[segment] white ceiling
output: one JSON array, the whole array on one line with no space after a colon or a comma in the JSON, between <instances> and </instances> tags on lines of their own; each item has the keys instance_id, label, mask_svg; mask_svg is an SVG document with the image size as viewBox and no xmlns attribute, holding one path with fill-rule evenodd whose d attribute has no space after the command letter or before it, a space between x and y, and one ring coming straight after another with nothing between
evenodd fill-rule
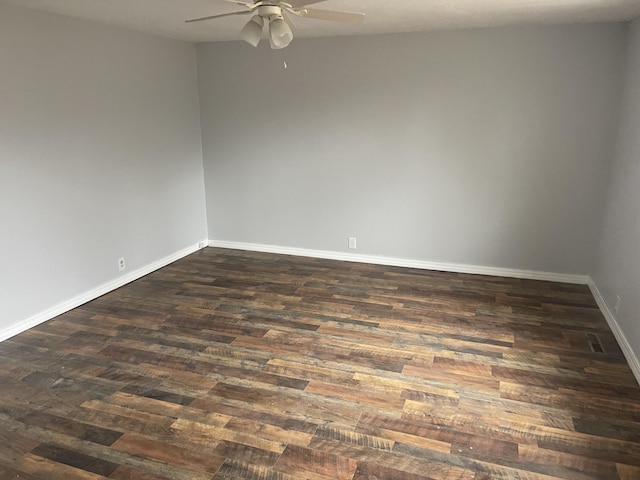
<instances>
[{"instance_id":1,"label":"white ceiling","mask_svg":"<svg viewBox=\"0 0 640 480\"><path fill-rule=\"evenodd\" d=\"M508 25L628 21L640 15L640 0L352 0L327 0L314 6L318 8L365 12L367 16L363 24L358 25L294 18L295 36L304 37L369 34ZM187 19L241 10L245 8L222 0L0 0L3 2L80 18L171 38L194 42L237 40L239 31L250 16L235 16L203 22L183 23Z\"/></svg>"}]
</instances>

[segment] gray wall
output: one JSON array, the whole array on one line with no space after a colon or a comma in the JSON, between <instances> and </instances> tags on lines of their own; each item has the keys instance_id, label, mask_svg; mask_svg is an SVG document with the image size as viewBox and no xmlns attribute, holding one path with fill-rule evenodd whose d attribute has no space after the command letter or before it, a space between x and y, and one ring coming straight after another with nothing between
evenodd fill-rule
<instances>
[{"instance_id":1,"label":"gray wall","mask_svg":"<svg viewBox=\"0 0 640 480\"><path fill-rule=\"evenodd\" d=\"M625 26L612 24L534 28L495 29L365 37L297 39L284 51L270 51L266 45L254 49L242 43L204 44L197 46L209 233L210 239L346 252L348 236L358 236L358 253L422 260L580 274L590 273L598 239L609 157L613 143L624 57Z\"/></svg>"},{"instance_id":2,"label":"gray wall","mask_svg":"<svg viewBox=\"0 0 640 480\"><path fill-rule=\"evenodd\" d=\"M0 331L118 277L117 258L125 256L129 273L207 238L201 150L195 50L195 46L0 4L0 253Z\"/></svg>"},{"instance_id":3,"label":"gray wall","mask_svg":"<svg viewBox=\"0 0 640 480\"><path fill-rule=\"evenodd\" d=\"M610 180L598 259L593 279L614 314L617 294L621 297L620 307L615 319L636 354L636 358L640 356L640 19L633 21L631 27L625 81L618 137L612 163L612 174Z\"/></svg>"}]
</instances>

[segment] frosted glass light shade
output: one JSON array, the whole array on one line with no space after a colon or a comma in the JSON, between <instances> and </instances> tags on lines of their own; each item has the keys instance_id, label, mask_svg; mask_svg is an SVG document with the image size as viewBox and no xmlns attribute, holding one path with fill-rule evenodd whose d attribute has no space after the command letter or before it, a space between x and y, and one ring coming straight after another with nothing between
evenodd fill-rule
<instances>
[{"instance_id":1,"label":"frosted glass light shade","mask_svg":"<svg viewBox=\"0 0 640 480\"><path fill-rule=\"evenodd\" d=\"M270 18L270 40L271 48L276 49L282 49L289 45L293 38L293 34L289 26L281 15L275 15Z\"/></svg>"},{"instance_id":2,"label":"frosted glass light shade","mask_svg":"<svg viewBox=\"0 0 640 480\"><path fill-rule=\"evenodd\" d=\"M240 38L254 47L256 47L259 43L261 38L264 21L259 15L256 15L244 26L240 33Z\"/></svg>"}]
</instances>

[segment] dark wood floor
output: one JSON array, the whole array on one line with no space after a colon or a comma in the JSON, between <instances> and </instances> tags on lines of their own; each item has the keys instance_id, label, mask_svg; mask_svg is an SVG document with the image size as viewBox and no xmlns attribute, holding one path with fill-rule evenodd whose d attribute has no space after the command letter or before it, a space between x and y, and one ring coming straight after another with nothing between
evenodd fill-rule
<instances>
[{"instance_id":1,"label":"dark wood floor","mask_svg":"<svg viewBox=\"0 0 640 480\"><path fill-rule=\"evenodd\" d=\"M208 248L105 296L0 344L0 478L30 479L275 479L279 480L450 479L640 479L640 388L586 286L435 272ZM593 352L589 343L599 343L604 352Z\"/></svg>"}]
</instances>

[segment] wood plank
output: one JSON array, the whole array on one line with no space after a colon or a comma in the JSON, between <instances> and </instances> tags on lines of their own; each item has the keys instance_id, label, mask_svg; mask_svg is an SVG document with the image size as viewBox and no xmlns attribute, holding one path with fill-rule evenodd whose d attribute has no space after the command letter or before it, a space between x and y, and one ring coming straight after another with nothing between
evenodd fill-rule
<instances>
[{"instance_id":1,"label":"wood plank","mask_svg":"<svg viewBox=\"0 0 640 480\"><path fill-rule=\"evenodd\" d=\"M112 480L170 480L169 477L159 475L146 472L132 468L127 466L121 465L110 475L109 479Z\"/></svg>"},{"instance_id":2,"label":"wood plank","mask_svg":"<svg viewBox=\"0 0 640 480\"><path fill-rule=\"evenodd\" d=\"M103 475L90 472L74 466L68 465L55 459L51 459L37 455L31 454L27 454L19 459L16 465L17 470L31 475L35 478L42 479L56 478L72 480L98 480L106 478ZM23 478L20 473L18 478Z\"/></svg>"},{"instance_id":3,"label":"wood plank","mask_svg":"<svg viewBox=\"0 0 640 480\"><path fill-rule=\"evenodd\" d=\"M378 465L368 462L359 462L353 480L362 480L383 479L387 478L397 480L428 480L433 478L402 471L395 469Z\"/></svg>"},{"instance_id":4,"label":"wood plank","mask_svg":"<svg viewBox=\"0 0 640 480\"><path fill-rule=\"evenodd\" d=\"M357 461L342 456L321 452L311 449L293 445L288 445L283 453L276 463L275 468L279 471L302 478L307 478L310 480L348 480L353 478L357 467Z\"/></svg>"},{"instance_id":5,"label":"wood plank","mask_svg":"<svg viewBox=\"0 0 640 480\"><path fill-rule=\"evenodd\" d=\"M199 422L190 421L183 419L178 419L172 424L172 428L179 432L181 436L205 445L211 445L211 449L215 447L219 441L231 441L270 452L281 453L285 449L286 444L277 440L272 440L268 438L255 436L253 434L229 429L225 427L220 427Z\"/></svg>"},{"instance_id":6,"label":"wood plank","mask_svg":"<svg viewBox=\"0 0 640 480\"><path fill-rule=\"evenodd\" d=\"M113 448L127 452L131 454L149 457L165 462L177 465L189 466L195 470L202 470L208 472L215 473L226 459L222 456L210 455L204 456L187 448L183 448L150 439L138 434L126 434L119 439L113 444Z\"/></svg>"},{"instance_id":7,"label":"wood plank","mask_svg":"<svg viewBox=\"0 0 640 480\"><path fill-rule=\"evenodd\" d=\"M42 443L29 452L33 455L50 460L58 464L62 464L71 466L81 470L94 473L98 475L108 476L118 468L117 464L62 447L51 444Z\"/></svg>"}]
</instances>

